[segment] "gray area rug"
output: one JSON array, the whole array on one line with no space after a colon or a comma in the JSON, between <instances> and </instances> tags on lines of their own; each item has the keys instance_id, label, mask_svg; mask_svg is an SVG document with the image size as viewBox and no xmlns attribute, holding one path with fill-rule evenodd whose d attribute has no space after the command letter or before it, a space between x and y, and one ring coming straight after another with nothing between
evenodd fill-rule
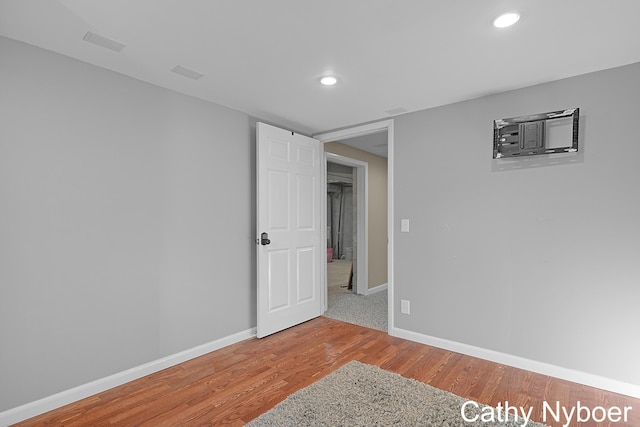
<instances>
[{"instance_id":1,"label":"gray area rug","mask_svg":"<svg viewBox=\"0 0 640 427\"><path fill-rule=\"evenodd\" d=\"M387 321L388 317L387 310L387 290L371 294L366 296L349 293L328 294L328 308L324 315L327 317L362 326L387 332Z\"/></svg>"},{"instance_id":2,"label":"gray area rug","mask_svg":"<svg viewBox=\"0 0 640 427\"><path fill-rule=\"evenodd\" d=\"M461 413L462 405L469 400L384 370L374 366L352 361L322 379L291 395L271 410L246 425L252 427L275 426L419 426L458 427L463 426L501 426L508 427L523 426L525 420L521 417L517 420L503 421L506 415L484 405L476 409L467 404L466 418L471 420L474 415L481 415L483 411L494 410L496 422L465 422ZM542 427L542 424L529 421L526 427Z\"/></svg>"}]
</instances>

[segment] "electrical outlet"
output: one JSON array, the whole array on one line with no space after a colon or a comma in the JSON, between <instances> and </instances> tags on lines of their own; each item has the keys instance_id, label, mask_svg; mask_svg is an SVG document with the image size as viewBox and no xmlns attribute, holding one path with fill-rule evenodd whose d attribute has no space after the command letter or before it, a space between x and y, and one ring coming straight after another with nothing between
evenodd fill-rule
<instances>
[{"instance_id":1,"label":"electrical outlet","mask_svg":"<svg viewBox=\"0 0 640 427\"><path fill-rule=\"evenodd\" d=\"M409 315L410 313L410 301L408 300L401 300L401 313Z\"/></svg>"}]
</instances>

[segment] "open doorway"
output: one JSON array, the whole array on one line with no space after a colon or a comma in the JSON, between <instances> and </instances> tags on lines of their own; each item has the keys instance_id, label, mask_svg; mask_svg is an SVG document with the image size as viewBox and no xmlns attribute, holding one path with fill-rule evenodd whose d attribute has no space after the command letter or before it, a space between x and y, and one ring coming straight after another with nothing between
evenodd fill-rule
<instances>
[{"instance_id":1,"label":"open doorway","mask_svg":"<svg viewBox=\"0 0 640 427\"><path fill-rule=\"evenodd\" d=\"M325 143L324 147L327 160L327 228L328 250L333 254L327 264L327 316L357 324L387 331L388 319L388 300L387 296L388 280L388 179L387 150L388 130L353 138L345 138ZM351 288L345 278L345 270L353 283ZM361 204L355 199L362 190ZM359 180L357 170L364 171ZM334 283L334 272L340 276Z\"/></svg>"},{"instance_id":2,"label":"open doorway","mask_svg":"<svg viewBox=\"0 0 640 427\"><path fill-rule=\"evenodd\" d=\"M327 169L327 280L328 294L357 292L358 227L357 214L358 210L357 197L358 186L357 171L355 167L327 160Z\"/></svg>"}]
</instances>

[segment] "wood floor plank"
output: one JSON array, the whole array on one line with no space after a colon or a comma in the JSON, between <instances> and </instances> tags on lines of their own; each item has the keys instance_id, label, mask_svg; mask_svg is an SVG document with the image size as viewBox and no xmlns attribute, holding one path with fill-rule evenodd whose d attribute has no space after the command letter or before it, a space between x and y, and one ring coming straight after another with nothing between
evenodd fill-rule
<instances>
[{"instance_id":1,"label":"wood floor plank","mask_svg":"<svg viewBox=\"0 0 640 427\"><path fill-rule=\"evenodd\" d=\"M454 393L466 398L494 406L507 401L512 405L533 408L534 420L543 422L543 401L558 402L567 407L575 406L578 402L587 407L632 406L627 423L574 423L570 425L613 427L640 426L640 400L463 355L389 336L382 332L322 317L262 339L250 339L169 368L23 422L16 426L136 426L217 425L240 426L267 411L294 392L311 384L352 360L359 360ZM564 425L547 418L546 423L554 427Z\"/></svg>"}]
</instances>

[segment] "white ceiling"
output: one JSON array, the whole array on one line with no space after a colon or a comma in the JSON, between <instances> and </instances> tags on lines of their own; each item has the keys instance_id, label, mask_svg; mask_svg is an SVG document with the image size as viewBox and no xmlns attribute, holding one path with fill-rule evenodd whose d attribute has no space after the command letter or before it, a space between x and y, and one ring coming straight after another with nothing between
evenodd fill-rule
<instances>
[{"instance_id":1,"label":"white ceiling","mask_svg":"<svg viewBox=\"0 0 640 427\"><path fill-rule=\"evenodd\" d=\"M621 0L313 0L0 0L0 34L140 79L145 81L239 110L300 132L310 134L390 117L389 110L413 111L640 61L640 0ZM81 40L87 31L127 44L120 54ZM515 27L499 30L489 24L500 12L517 9L523 17ZM200 80L191 80L170 71L178 64L206 74ZM340 82L331 88L318 85L319 76L329 72L338 76Z\"/></svg>"},{"instance_id":2,"label":"white ceiling","mask_svg":"<svg viewBox=\"0 0 640 427\"><path fill-rule=\"evenodd\" d=\"M338 141L351 146L385 158L388 157L388 138L387 131L374 133Z\"/></svg>"}]
</instances>

